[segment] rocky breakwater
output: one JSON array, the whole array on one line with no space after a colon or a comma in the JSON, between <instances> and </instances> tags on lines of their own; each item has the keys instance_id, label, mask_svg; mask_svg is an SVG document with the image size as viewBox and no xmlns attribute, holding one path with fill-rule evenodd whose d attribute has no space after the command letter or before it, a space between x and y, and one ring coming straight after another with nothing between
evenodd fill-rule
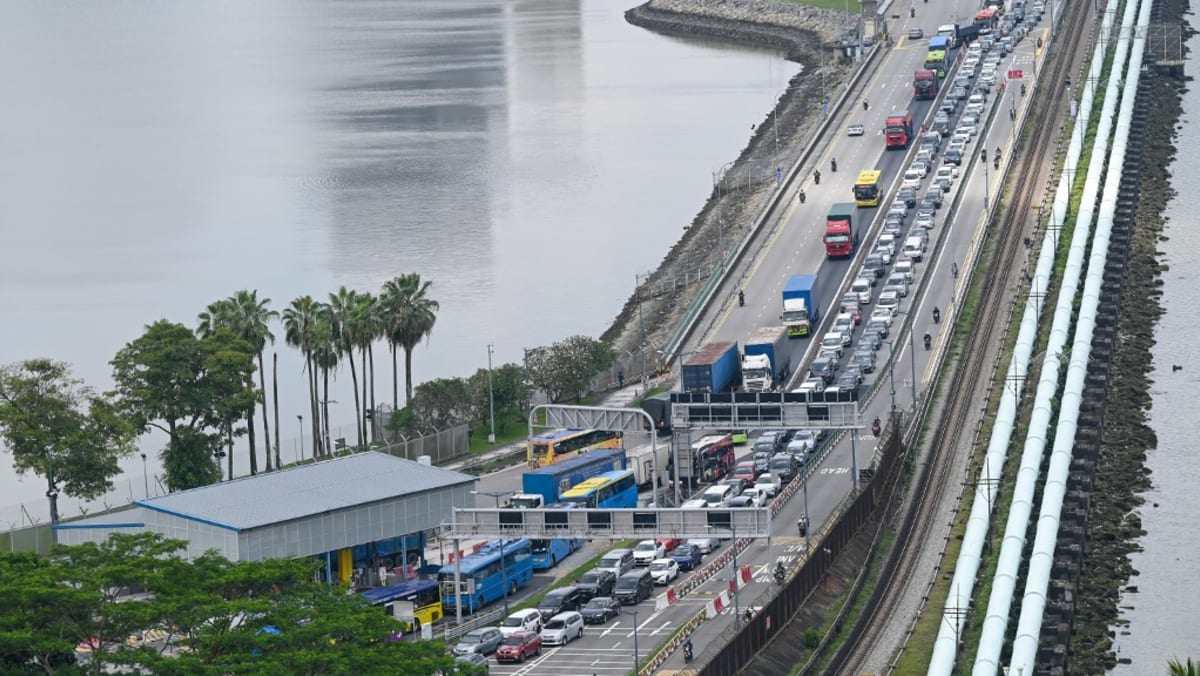
<instances>
[{"instance_id":1,"label":"rocky breakwater","mask_svg":"<svg viewBox=\"0 0 1200 676\"><path fill-rule=\"evenodd\" d=\"M846 13L768 0L653 0L625 12L629 23L660 33L780 51L789 59L803 65L773 110L767 110L740 154L715 175L712 193L689 224L683 224L683 235L653 272L641 279L641 283L602 338L616 348L621 357L617 366L598 380L600 389L615 381L618 368L628 377L640 373L643 349L650 370L660 361L657 351L662 349L712 275L717 273L735 243L743 239L775 189L774 168L791 168L821 120L820 102L824 93L835 97L854 66L849 62L821 55L823 49L828 56L846 28Z\"/></svg>"},{"instance_id":2,"label":"rocky breakwater","mask_svg":"<svg viewBox=\"0 0 1200 676\"><path fill-rule=\"evenodd\" d=\"M652 0L627 11L625 17L630 23L663 33L729 40L733 42L775 48L785 51L789 60L804 62L805 57L811 56L820 44L844 33L848 16L842 12L796 4L763 0Z\"/></svg>"}]
</instances>

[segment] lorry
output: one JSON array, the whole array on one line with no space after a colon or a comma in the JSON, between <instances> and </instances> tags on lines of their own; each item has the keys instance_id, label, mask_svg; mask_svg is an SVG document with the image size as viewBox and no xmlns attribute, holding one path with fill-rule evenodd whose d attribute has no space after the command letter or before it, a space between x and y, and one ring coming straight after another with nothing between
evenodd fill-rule
<instances>
[{"instance_id":1,"label":"lorry","mask_svg":"<svg viewBox=\"0 0 1200 676\"><path fill-rule=\"evenodd\" d=\"M908 149L913 137L913 116L910 111L906 110L893 113L887 116L885 123L885 148L890 149Z\"/></svg>"},{"instance_id":2,"label":"lorry","mask_svg":"<svg viewBox=\"0 0 1200 676\"><path fill-rule=\"evenodd\" d=\"M952 23L938 26L936 32L937 36L945 37L947 41L947 47L952 49L958 46L959 36L959 28L958 24Z\"/></svg>"},{"instance_id":3,"label":"lorry","mask_svg":"<svg viewBox=\"0 0 1200 676\"><path fill-rule=\"evenodd\" d=\"M914 98L917 100L931 100L936 98L938 91L938 84L939 80L936 71L921 69L914 72Z\"/></svg>"},{"instance_id":4,"label":"lorry","mask_svg":"<svg viewBox=\"0 0 1200 676\"><path fill-rule=\"evenodd\" d=\"M819 319L819 310L816 304L816 288L818 283L816 275L794 275L789 278L782 291L783 311L781 319L789 337L802 336L807 336L812 332L812 328Z\"/></svg>"},{"instance_id":5,"label":"lorry","mask_svg":"<svg viewBox=\"0 0 1200 676\"><path fill-rule=\"evenodd\" d=\"M859 242L859 232L854 228L856 204L852 202L846 203L836 203L831 206L826 218L826 231L823 239L828 257L847 257L853 255Z\"/></svg>"},{"instance_id":6,"label":"lorry","mask_svg":"<svg viewBox=\"0 0 1200 676\"><path fill-rule=\"evenodd\" d=\"M682 391L691 393L720 392L731 389L738 384L740 372L740 357L737 341L719 341L704 344L685 361L682 367Z\"/></svg>"},{"instance_id":7,"label":"lorry","mask_svg":"<svg viewBox=\"0 0 1200 676\"><path fill-rule=\"evenodd\" d=\"M654 421L653 427L659 436L670 436L672 432L671 421L671 406L670 393L664 393L644 398L641 407Z\"/></svg>"},{"instance_id":8,"label":"lorry","mask_svg":"<svg viewBox=\"0 0 1200 676\"><path fill-rule=\"evenodd\" d=\"M763 392L772 391L785 382L790 367L787 350L787 331L782 327L762 327L753 332L743 347L742 374L743 388L749 392Z\"/></svg>"},{"instance_id":9,"label":"lorry","mask_svg":"<svg viewBox=\"0 0 1200 676\"><path fill-rule=\"evenodd\" d=\"M509 507L515 508L536 509L543 508L559 501L561 493L589 478L604 472L627 469L627 457L625 449L596 449L525 473L522 478L522 492L513 495L508 502Z\"/></svg>"},{"instance_id":10,"label":"lorry","mask_svg":"<svg viewBox=\"0 0 1200 676\"><path fill-rule=\"evenodd\" d=\"M650 488L653 482L654 470L656 469L663 485L667 484L669 478L673 477L673 469L671 465L671 446L669 442L663 441L652 447L650 443L627 449L628 467L634 471L635 481L639 487Z\"/></svg>"}]
</instances>

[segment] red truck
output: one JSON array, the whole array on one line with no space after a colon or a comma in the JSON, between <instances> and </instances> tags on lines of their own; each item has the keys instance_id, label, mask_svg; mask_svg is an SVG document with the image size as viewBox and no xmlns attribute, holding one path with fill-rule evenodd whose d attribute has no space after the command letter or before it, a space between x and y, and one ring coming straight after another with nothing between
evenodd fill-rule
<instances>
[{"instance_id":1,"label":"red truck","mask_svg":"<svg viewBox=\"0 0 1200 676\"><path fill-rule=\"evenodd\" d=\"M917 70L914 75L914 98L917 100L931 100L936 98L938 91L938 76L933 70Z\"/></svg>"},{"instance_id":2,"label":"red truck","mask_svg":"<svg viewBox=\"0 0 1200 676\"><path fill-rule=\"evenodd\" d=\"M891 113L886 119L885 126L885 141L887 149L907 149L913 139L913 114L909 111Z\"/></svg>"},{"instance_id":3,"label":"red truck","mask_svg":"<svg viewBox=\"0 0 1200 676\"><path fill-rule=\"evenodd\" d=\"M854 215L856 207L855 203L834 203L827 214L825 240L827 257L843 257L852 256L859 239L858 234L854 228Z\"/></svg>"}]
</instances>

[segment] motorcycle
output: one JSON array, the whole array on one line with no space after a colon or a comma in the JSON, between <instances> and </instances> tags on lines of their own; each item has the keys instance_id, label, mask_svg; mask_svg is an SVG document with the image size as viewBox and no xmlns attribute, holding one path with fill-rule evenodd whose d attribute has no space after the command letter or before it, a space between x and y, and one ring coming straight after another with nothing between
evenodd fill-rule
<instances>
[{"instance_id":1,"label":"motorcycle","mask_svg":"<svg viewBox=\"0 0 1200 676\"><path fill-rule=\"evenodd\" d=\"M689 638L683 645L683 652L684 658L686 663L690 663L693 658L693 647L692 642Z\"/></svg>"},{"instance_id":2,"label":"motorcycle","mask_svg":"<svg viewBox=\"0 0 1200 676\"><path fill-rule=\"evenodd\" d=\"M831 172L836 173L837 169L837 165L836 158L832 158L831 161Z\"/></svg>"},{"instance_id":3,"label":"motorcycle","mask_svg":"<svg viewBox=\"0 0 1200 676\"><path fill-rule=\"evenodd\" d=\"M786 575L786 571L781 563L777 563L773 573L776 584L781 584L784 582Z\"/></svg>"},{"instance_id":4,"label":"motorcycle","mask_svg":"<svg viewBox=\"0 0 1200 676\"><path fill-rule=\"evenodd\" d=\"M738 296L739 307L744 307L745 301L744 293L743 291L739 291Z\"/></svg>"},{"instance_id":5,"label":"motorcycle","mask_svg":"<svg viewBox=\"0 0 1200 676\"><path fill-rule=\"evenodd\" d=\"M936 324L940 323L941 315L939 308L935 307L932 312L933 321Z\"/></svg>"},{"instance_id":6,"label":"motorcycle","mask_svg":"<svg viewBox=\"0 0 1200 676\"><path fill-rule=\"evenodd\" d=\"M814 182L814 184L818 185L820 184L821 176L819 170L814 170L813 176Z\"/></svg>"},{"instance_id":7,"label":"motorcycle","mask_svg":"<svg viewBox=\"0 0 1200 676\"><path fill-rule=\"evenodd\" d=\"M926 350L931 349L932 339L931 335L927 332L924 336L924 346Z\"/></svg>"},{"instance_id":8,"label":"motorcycle","mask_svg":"<svg viewBox=\"0 0 1200 676\"><path fill-rule=\"evenodd\" d=\"M879 418L875 417L872 424L871 429L873 436L877 438L881 435L881 422Z\"/></svg>"}]
</instances>

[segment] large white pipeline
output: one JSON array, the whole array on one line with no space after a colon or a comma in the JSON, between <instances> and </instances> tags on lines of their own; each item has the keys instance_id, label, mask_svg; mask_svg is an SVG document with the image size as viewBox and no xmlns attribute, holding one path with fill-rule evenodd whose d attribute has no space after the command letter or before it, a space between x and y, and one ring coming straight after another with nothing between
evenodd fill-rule
<instances>
[{"instance_id":1,"label":"large white pipeline","mask_svg":"<svg viewBox=\"0 0 1200 676\"><path fill-rule=\"evenodd\" d=\"M1060 415L1049 466L1016 634L1014 639L1009 674L1034 673L1063 502L1065 496L1081 401L1084 388L1115 212L1145 48L1145 32L1137 31L1128 68L1097 224L1097 231L1090 258L1064 390ZM1143 0L1135 26L1140 27L1149 25L1154 0Z\"/></svg>"},{"instance_id":2,"label":"large white pipeline","mask_svg":"<svg viewBox=\"0 0 1200 676\"><path fill-rule=\"evenodd\" d=\"M1060 354L1068 340L1076 297L1083 274L1083 262L1091 234L1115 116L1124 69L1130 46L1129 33L1137 14L1137 0L1131 0L1126 5L1093 147L1071 244L1045 353L1020 466L1017 472L1012 501L1000 550L973 670L973 676L993 676L998 672L1025 543L1053 412L1053 400L1059 389L1059 376L1063 359Z\"/></svg>"},{"instance_id":3,"label":"large white pipeline","mask_svg":"<svg viewBox=\"0 0 1200 676\"><path fill-rule=\"evenodd\" d=\"M933 676L947 676L954 671L958 643L970 604L990 523L990 515L1012 434L1015 428L1017 407L1037 335L1040 302L1036 295L1027 298L1012 357L1004 380L1014 386L1003 388L992 432L976 486L975 495L961 547L927 673ZM1053 202L1051 224L1065 223L1070 198L1071 180L1077 170L1083 146L1083 127L1089 119L1094 103L1094 87L1084 86L1075 122L1081 131L1071 136L1062 174ZM1053 271L1057 230L1048 227L1033 276L1035 289L1048 289ZM1089 82L1098 83L1108 42L1102 39L1096 45L1089 70ZM1101 30L1101 37L1110 36L1119 0L1108 0Z\"/></svg>"}]
</instances>

